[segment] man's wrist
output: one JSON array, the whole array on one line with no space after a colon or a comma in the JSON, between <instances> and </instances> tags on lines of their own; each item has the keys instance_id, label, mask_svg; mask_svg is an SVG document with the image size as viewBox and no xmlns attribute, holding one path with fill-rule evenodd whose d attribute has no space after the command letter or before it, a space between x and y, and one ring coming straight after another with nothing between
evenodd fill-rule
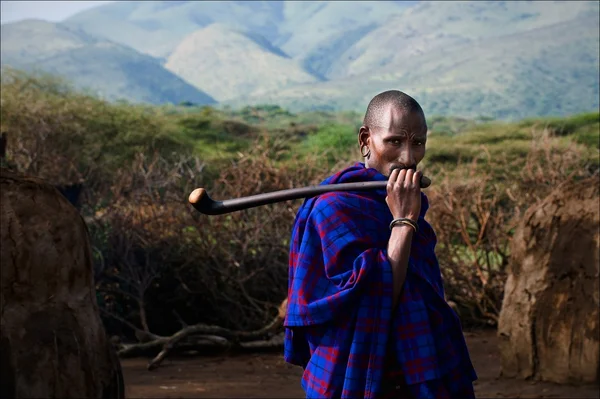
<instances>
[{"instance_id":1,"label":"man's wrist","mask_svg":"<svg viewBox=\"0 0 600 399\"><path fill-rule=\"evenodd\" d=\"M394 219L393 219L389 226L390 230L397 226L407 226L411 228L412 228L415 233L418 231L418 226L417 221L407 218L396 218Z\"/></svg>"},{"instance_id":2,"label":"man's wrist","mask_svg":"<svg viewBox=\"0 0 600 399\"><path fill-rule=\"evenodd\" d=\"M398 223L393 226L392 227L391 231L393 232L397 230L399 230L403 232L404 233L405 232L409 234L414 233L414 228L407 224L402 223Z\"/></svg>"},{"instance_id":3,"label":"man's wrist","mask_svg":"<svg viewBox=\"0 0 600 399\"><path fill-rule=\"evenodd\" d=\"M411 214L407 214L409 215L393 215L393 219L409 219L417 224L418 218L419 217Z\"/></svg>"}]
</instances>

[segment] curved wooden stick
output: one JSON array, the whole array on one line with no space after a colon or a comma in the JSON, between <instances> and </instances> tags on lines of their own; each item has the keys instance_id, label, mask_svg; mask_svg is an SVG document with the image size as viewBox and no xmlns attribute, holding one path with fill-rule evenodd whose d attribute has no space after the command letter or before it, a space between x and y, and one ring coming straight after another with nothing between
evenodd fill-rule
<instances>
[{"instance_id":1,"label":"curved wooden stick","mask_svg":"<svg viewBox=\"0 0 600 399\"><path fill-rule=\"evenodd\" d=\"M310 197L321 194L334 191L361 191L386 188L388 181L375 181L370 182L344 183L312 186L282 190L245 197L220 201L216 201L210 198L208 194L204 188L196 188L189 196L188 201L195 209L204 214L209 215L220 215L250 208L284 201ZM426 188L430 186L431 182L429 178L422 176L420 183L421 188Z\"/></svg>"}]
</instances>

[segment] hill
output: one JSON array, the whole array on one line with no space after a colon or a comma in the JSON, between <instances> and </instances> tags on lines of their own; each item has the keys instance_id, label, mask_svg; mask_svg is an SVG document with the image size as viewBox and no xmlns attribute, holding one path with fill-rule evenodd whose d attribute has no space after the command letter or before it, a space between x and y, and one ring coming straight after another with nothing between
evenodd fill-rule
<instances>
[{"instance_id":1,"label":"hill","mask_svg":"<svg viewBox=\"0 0 600 399\"><path fill-rule=\"evenodd\" d=\"M306 69L322 76L330 78L337 77L328 73L330 66L337 60L341 60L340 56L355 43L378 27L383 22L393 16L399 16L407 9L419 2L417 1L338 1L301 2L285 1L284 6L284 18L279 27L279 35L274 43L279 46L288 54L299 61Z\"/></svg>"},{"instance_id":2,"label":"hill","mask_svg":"<svg viewBox=\"0 0 600 399\"><path fill-rule=\"evenodd\" d=\"M150 56L199 90L207 92L223 104L237 107L256 104L277 104L293 110L363 110L370 97L383 90L397 88L413 94L430 113L471 117L482 115L506 119L551 115L559 116L596 110L599 106L598 76L600 72L598 17L600 6L598 2L555 1L551 2L479 1L444 2L415 1L353 2L328 1L312 2L283 1L171 2L136 2L120 1L83 12L68 19L63 26L85 31L88 35L123 45Z\"/></svg>"},{"instance_id":3,"label":"hill","mask_svg":"<svg viewBox=\"0 0 600 399\"><path fill-rule=\"evenodd\" d=\"M383 67L390 66L402 69L402 65L414 57L431 53L438 61L441 57L439 53L449 46L468 45L476 46L489 40L505 37L509 41L514 37L546 27L555 26L597 14L592 12L599 7L590 2L531 2L479 1L459 2L422 2L406 10L403 14L391 16L373 30L365 35L341 55L334 64L330 75L339 78L360 74ZM538 47L538 43L522 36L522 48ZM552 37L559 31L547 31L548 35ZM541 35L534 40L546 38ZM594 32L590 27L589 34ZM510 53L503 56L509 57Z\"/></svg>"},{"instance_id":4,"label":"hill","mask_svg":"<svg viewBox=\"0 0 600 399\"><path fill-rule=\"evenodd\" d=\"M427 7L415 7L408 16L395 17L366 36L346 53L347 60L333 64L330 75L334 73L338 77L323 83L299 86L251 97L247 96L228 103L233 106L250 104L275 103L292 110L315 109L335 110L340 109L362 110L371 97L382 90L397 88L408 92L420 101L429 113L470 117L485 115L495 118L516 119L529 116L562 115L598 109L599 85L598 73L599 57L598 13L588 13L586 7L573 7L563 22L538 23L539 27L501 35L499 26L507 23L508 15L492 14L497 19L498 29L490 22L488 31L466 26L462 34L456 29L442 27L429 34L424 33L432 27L425 26L423 32L408 33L398 38L397 33L404 20L420 21L420 14L427 12ZM452 20L452 11L446 15ZM449 8L456 3L447 3Z\"/></svg>"},{"instance_id":5,"label":"hill","mask_svg":"<svg viewBox=\"0 0 600 399\"><path fill-rule=\"evenodd\" d=\"M120 1L81 12L65 20L65 25L84 29L89 32L129 46L139 51L165 60L186 36L213 23L224 23L252 31L272 41L277 35L277 24L282 12L282 2L264 1L162 1L151 2Z\"/></svg>"},{"instance_id":6,"label":"hill","mask_svg":"<svg viewBox=\"0 0 600 399\"><path fill-rule=\"evenodd\" d=\"M316 82L317 78L304 71L300 65L260 36L227 27L221 24L213 24L208 27L197 31L184 38L169 57L165 65L166 68L197 87L201 87L216 100L223 101L252 93L258 90L264 91L281 89L288 86Z\"/></svg>"},{"instance_id":7,"label":"hill","mask_svg":"<svg viewBox=\"0 0 600 399\"><path fill-rule=\"evenodd\" d=\"M1 46L2 50L2 65L29 71L39 71L60 76L68 80L77 88L86 89L104 98L111 100L121 99L152 104L190 102L201 104L212 104L216 101L206 94L165 69L156 59L125 46L98 38L79 30L44 21L30 20L2 26Z\"/></svg>"},{"instance_id":8,"label":"hill","mask_svg":"<svg viewBox=\"0 0 600 399\"><path fill-rule=\"evenodd\" d=\"M241 1L206 2L202 1L164 1L148 2L121 1L84 11L66 19L64 23L127 45L141 52L165 59L184 37L191 33L214 23L226 24L261 35L293 57L301 60L326 50L339 41L340 34L374 27L389 16L401 13L404 9L419 2L416 1L387 1L383 2L361 1Z\"/></svg>"},{"instance_id":9,"label":"hill","mask_svg":"<svg viewBox=\"0 0 600 399\"><path fill-rule=\"evenodd\" d=\"M96 43L98 40L85 32L77 29L68 29L59 25L40 20L33 19L20 22L2 25L0 36L1 40L0 53L1 59L3 64L10 64L15 67L19 67L52 56L61 52L70 50Z\"/></svg>"}]
</instances>

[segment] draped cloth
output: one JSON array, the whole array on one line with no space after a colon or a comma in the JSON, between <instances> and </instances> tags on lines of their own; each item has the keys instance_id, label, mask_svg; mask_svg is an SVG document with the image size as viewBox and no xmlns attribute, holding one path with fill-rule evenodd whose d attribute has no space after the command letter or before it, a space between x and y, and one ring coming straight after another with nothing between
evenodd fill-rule
<instances>
[{"instance_id":1,"label":"draped cloth","mask_svg":"<svg viewBox=\"0 0 600 399\"><path fill-rule=\"evenodd\" d=\"M381 398L385 361L391 357L395 362L414 399L444 397L462 399L473 397L472 381L477 378L471 363L459 319L445 300L441 274L435 254L436 235L425 218L428 207L427 197L422 193L421 213L418 222L419 231L413 237L406 280L397 308L392 312L393 279L391 265L387 257L387 246L391 233L388 227L393 218L385 201L386 189L351 192L332 192L306 199L297 214L291 236L289 266L288 304L285 320L284 360L289 363L301 366L304 370L301 383L307 398ZM323 184L388 180L385 176L361 163L357 163L323 180Z\"/></svg>"}]
</instances>

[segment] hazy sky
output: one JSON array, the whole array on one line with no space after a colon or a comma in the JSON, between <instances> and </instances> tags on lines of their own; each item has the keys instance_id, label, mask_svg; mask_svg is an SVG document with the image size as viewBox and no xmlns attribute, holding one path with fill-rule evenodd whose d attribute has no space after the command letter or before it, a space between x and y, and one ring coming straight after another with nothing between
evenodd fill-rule
<instances>
[{"instance_id":1,"label":"hazy sky","mask_svg":"<svg viewBox=\"0 0 600 399\"><path fill-rule=\"evenodd\" d=\"M12 22L20 20L32 18L48 20L54 22L60 21L80 11L103 4L110 3L114 1L20 1L6 1L2 0L1 3L0 17L1 23Z\"/></svg>"}]
</instances>

